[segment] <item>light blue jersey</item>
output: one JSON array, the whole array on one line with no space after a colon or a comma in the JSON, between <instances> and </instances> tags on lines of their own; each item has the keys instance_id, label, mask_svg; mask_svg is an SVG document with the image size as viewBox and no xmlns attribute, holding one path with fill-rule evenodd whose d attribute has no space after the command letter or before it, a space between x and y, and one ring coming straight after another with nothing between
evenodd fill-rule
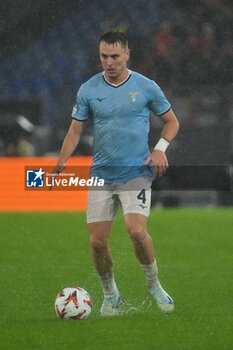
<instances>
[{"instance_id":1,"label":"light blue jersey","mask_svg":"<svg viewBox=\"0 0 233 350\"><path fill-rule=\"evenodd\" d=\"M105 80L103 73L100 73L94 76L80 87L77 97L77 102L73 109L72 118L82 121L87 120L89 116L93 118L94 154L91 176L96 176L105 180L105 183L120 182L125 182L138 177L145 177L153 178L153 170L151 166L143 166L143 164L150 153L148 144L149 122L150 111L159 116L167 112L171 107L159 86L153 81L135 72L131 71L127 80L118 86L112 85Z\"/></svg>"}]
</instances>

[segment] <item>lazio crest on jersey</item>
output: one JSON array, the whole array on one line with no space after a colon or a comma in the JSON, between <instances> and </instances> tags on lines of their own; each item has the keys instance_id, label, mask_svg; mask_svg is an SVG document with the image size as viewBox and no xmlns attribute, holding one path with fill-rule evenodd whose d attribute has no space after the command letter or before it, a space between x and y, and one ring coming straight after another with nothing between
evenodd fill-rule
<instances>
[{"instance_id":1,"label":"lazio crest on jersey","mask_svg":"<svg viewBox=\"0 0 233 350\"><path fill-rule=\"evenodd\" d=\"M139 93L140 95L140 92L128 92L129 95L131 95L131 99L132 103L135 103L136 101L136 97Z\"/></svg>"}]
</instances>

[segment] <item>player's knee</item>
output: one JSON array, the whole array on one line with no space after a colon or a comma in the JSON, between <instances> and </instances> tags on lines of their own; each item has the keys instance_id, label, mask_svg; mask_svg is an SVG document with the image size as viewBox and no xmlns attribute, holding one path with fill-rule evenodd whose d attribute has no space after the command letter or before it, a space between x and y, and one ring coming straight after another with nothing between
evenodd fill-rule
<instances>
[{"instance_id":1,"label":"player's knee","mask_svg":"<svg viewBox=\"0 0 233 350\"><path fill-rule=\"evenodd\" d=\"M145 227L140 225L137 225L130 227L128 230L131 240L135 243L139 243L144 241L146 238L147 233Z\"/></svg>"},{"instance_id":2,"label":"player's knee","mask_svg":"<svg viewBox=\"0 0 233 350\"><path fill-rule=\"evenodd\" d=\"M91 235L90 236L90 243L93 249L94 248L96 250L100 250L106 248L108 244L107 240L103 237L101 237L97 236L93 234Z\"/></svg>"}]
</instances>

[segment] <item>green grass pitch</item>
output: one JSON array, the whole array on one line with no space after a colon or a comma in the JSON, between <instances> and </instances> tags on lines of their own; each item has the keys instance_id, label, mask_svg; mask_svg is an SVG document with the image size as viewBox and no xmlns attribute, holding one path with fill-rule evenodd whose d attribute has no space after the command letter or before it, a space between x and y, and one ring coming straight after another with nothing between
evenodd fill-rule
<instances>
[{"instance_id":1,"label":"green grass pitch","mask_svg":"<svg viewBox=\"0 0 233 350\"><path fill-rule=\"evenodd\" d=\"M233 316L232 297L233 293L232 276L233 251L232 244L233 222L233 209L178 209L152 210L148 224L148 230L153 238L159 269L159 275L162 285L175 300L175 312L168 316L163 316L147 294L145 281L140 267L135 258L131 244L124 227L122 213L120 213L113 225L110 242L115 265L115 277L124 301L119 316L111 318L98 318L97 314L102 302L102 294L101 287L90 258L88 237L84 213L1 213L0 218L0 278L1 282L0 295L1 310L0 325L0 350L7 350L58 350L62 349L101 350L158 350L198 350L221 350L233 348L233 339L232 332ZM93 301L93 308L89 319L82 321L62 321L56 315L54 309L55 298L60 289L73 285L81 286L89 292Z\"/></svg>"}]
</instances>

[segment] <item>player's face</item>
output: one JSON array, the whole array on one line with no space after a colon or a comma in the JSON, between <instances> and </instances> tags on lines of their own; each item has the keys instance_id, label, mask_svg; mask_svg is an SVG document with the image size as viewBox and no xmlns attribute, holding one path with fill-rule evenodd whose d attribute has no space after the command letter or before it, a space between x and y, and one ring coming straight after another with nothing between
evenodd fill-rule
<instances>
[{"instance_id":1,"label":"player's face","mask_svg":"<svg viewBox=\"0 0 233 350\"><path fill-rule=\"evenodd\" d=\"M124 48L119 42L118 42L114 44L109 44L105 42L101 41L99 49L100 53L100 59L107 78L109 82L115 83L117 84L126 79L128 73L126 64L129 58L129 49Z\"/></svg>"}]
</instances>

